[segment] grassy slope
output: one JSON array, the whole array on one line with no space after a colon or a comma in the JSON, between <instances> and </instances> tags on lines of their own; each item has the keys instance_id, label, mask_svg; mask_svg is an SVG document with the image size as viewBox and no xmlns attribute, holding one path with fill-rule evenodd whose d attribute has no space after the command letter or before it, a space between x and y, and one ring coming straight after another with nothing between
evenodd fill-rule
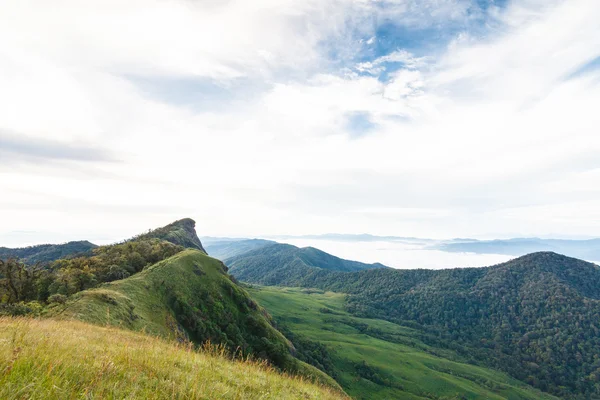
<instances>
[{"instance_id":1,"label":"grassy slope","mask_svg":"<svg viewBox=\"0 0 600 400\"><path fill-rule=\"evenodd\" d=\"M283 335L270 325L266 313L253 302L245 291L229 279L220 261L207 256L198 250L189 249L156 264L129 278L102 285L98 288L77 293L65 306L59 306L50 311L50 316L66 320L75 319L95 324L110 325L172 339L189 338L199 344L208 339L215 343L228 343L230 348L239 348L247 354L251 353L271 360L281 368L313 378L337 388L336 382L318 370L293 358L289 352L290 345ZM172 308L170 299L177 299L178 304L185 304L198 317L193 323ZM272 352L262 343L266 339L278 347ZM210 328L216 330L218 335L199 336L198 332L209 332Z\"/></svg>"},{"instance_id":2,"label":"grassy slope","mask_svg":"<svg viewBox=\"0 0 600 400\"><path fill-rule=\"evenodd\" d=\"M95 326L76 321L62 321L0 318L0 398L8 399L125 398L156 399L160 398L191 399L335 399L345 398L338 393L296 378L282 375L263 365L250 362L232 362L219 355L193 351L188 347L145 335L118 329Z\"/></svg>"},{"instance_id":3,"label":"grassy slope","mask_svg":"<svg viewBox=\"0 0 600 400\"><path fill-rule=\"evenodd\" d=\"M219 262L206 256L195 250L187 250L158 263L129 278L101 285L99 288L87 290L74 295L72 300L64 307L57 307L50 315L64 319L75 319L96 324L107 324L169 338L176 338L179 334L175 326L171 325L166 321L172 320L173 313L166 304L164 289L169 288L177 288L180 296L187 300L193 293L195 286L202 286L215 295L223 296L223 289L220 285L226 278ZM206 275L196 275L196 266Z\"/></svg>"},{"instance_id":4,"label":"grassy slope","mask_svg":"<svg viewBox=\"0 0 600 400\"><path fill-rule=\"evenodd\" d=\"M491 399L549 399L553 397L537 391L499 372L471 365L454 362L430 354L426 351L428 347L419 341L412 330L386 321L353 317L344 311L344 295L330 292L323 293L305 289L264 287L250 288L251 295L272 314L279 324L298 334L325 344L330 351L335 367L339 372L338 381L347 393L357 399L431 399L440 398ZM381 375L400 385L401 389L388 387L357 377L354 363L363 361L379 371ZM370 329L376 329L394 338L394 341L411 345L390 342L362 333L352 325L357 323L367 324ZM333 313L322 313L323 308L329 308Z\"/></svg>"}]
</instances>

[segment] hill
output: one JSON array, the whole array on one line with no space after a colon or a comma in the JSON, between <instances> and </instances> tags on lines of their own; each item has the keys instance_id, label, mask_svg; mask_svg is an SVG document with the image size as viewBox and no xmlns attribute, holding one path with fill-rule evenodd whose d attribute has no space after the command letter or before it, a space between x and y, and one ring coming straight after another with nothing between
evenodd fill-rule
<instances>
[{"instance_id":1,"label":"hill","mask_svg":"<svg viewBox=\"0 0 600 400\"><path fill-rule=\"evenodd\" d=\"M349 294L347 301L347 310L358 316L384 319L420 330L426 343L433 346L449 348L463 355L471 363L480 363L506 372L518 379L564 398L600 398L600 327L597 317L600 313L600 268L594 264L548 252L528 255L494 267L439 270L405 270L377 269L348 273L318 269L301 276L269 275L268 284L317 288ZM250 271L241 276L253 283L264 283L265 279L256 278Z\"/></svg>"},{"instance_id":2,"label":"hill","mask_svg":"<svg viewBox=\"0 0 600 400\"><path fill-rule=\"evenodd\" d=\"M49 316L65 320L75 319L96 324L114 326L181 341L190 341L199 345L208 342L222 345L231 352L244 357L249 356L267 360L283 370L313 377L328 385L337 386L329 377L314 368L300 362L292 356L293 348L284 336L271 325L268 314L255 303L246 292L230 279L222 263L195 249L188 249L149 267L126 279L104 284L99 287L76 293L65 305L57 305L49 310Z\"/></svg>"},{"instance_id":3,"label":"hill","mask_svg":"<svg viewBox=\"0 0 600 400\"><path fill-rule=\"evenodd\" d=\"M41 399L89 398L116 398L162 399L166 397L181 399L343 399L347 397L336 391L315 385L300 378L295 378L285 375L263 364L249 361L233 361L217 351L195 351L185 343L176 343L142 334L110 327L102 327L75 321L71 322L17 318L0 318L0 363L3 367L3 372L0 376L0 399L36 398Z\"/></svg>"},{"instance_id":4,"label":"hill","mask_svg":"<svg viewBox=\"0 0 600 400\"><path fill-rule=\"evenodd\" d=\"M210 256L218 259L223 260L269 245L277 243L273 241L260 239L239 239L217 238L203 238L202 241L206 250Z\"/></svg>"},{"instance_id":5,"label":"hill","mask_svg":"<svg viewBox=\"0 0 600 400\"><path fill-rule=\"evenodd\" d=\"M233 275L240 280L267 285L282 284L287 281L292 282L302 279L308 274L320 271L337 271L348 272L387 267L381 264L368 264L342 259L311 247L301 248L291 245L278 243L259 248L224 260Z\"/></svg>"},{"instance_id":6,"label":"hill","mask_svg":"<svg viewBox=\"0 0 600 400\"><path fill-rule=\"evenodd\" d=\"M206 254L206 251L197 235L195 228L196 223L193 219L185 218L165 226L134 237L132 240L158 239L167 241L185 248L190 248L199 250Z\"/></svg>"},{"instance_id":7,"label":"hill","mask_svg":"<svg viewBox=\"0 0 600 400\"><path fill-rule=\"evenodd\" d=\"M311 289L265 287L254 287L249 289L250 294L272 314L278 326L295 343L298 357L326 371L337 380L347 393L355 399L383 400L394 399L537 399L550 399L554 397L534 389L500 372L467 364L455 353L426 345L420 339L420 331L382 320L356 317L344 310L344 295Z\"/></svg>"},{"instance_id":8,"label":"hill","mask_svg":"<svg viewBox=\"0 0 600 400\"><path fill-rule=\"evenodd\" d=\"M45 263L52 262L59 259L77 255L89 253L93 249L98 246L88 241L73 241L63 244L48 244L38 245L21 248L12 248L0 247L0 259L17 258L28 264Z\"/></svg>"},{"instance_id":9,"label":"hill","mask_svg":"<svg viewBox=\"0 0 600 400\"><path fill-rule=\"evenodd\" d=\"M600 239L578 240L547 239L533 238L516 238L514 239L481 241L475 240L468 240L437 244L433 248L449 252L464 252L477 253L498 254L520 256L535 252L548 251L554 252L586 260L596 261L600 261Z\"/></svg>"}]
</instances>

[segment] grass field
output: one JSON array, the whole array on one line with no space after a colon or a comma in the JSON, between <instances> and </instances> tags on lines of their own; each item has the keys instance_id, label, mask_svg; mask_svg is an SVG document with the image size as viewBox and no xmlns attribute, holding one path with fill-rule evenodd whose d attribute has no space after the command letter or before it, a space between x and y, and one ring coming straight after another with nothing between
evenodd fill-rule
<instances>
[{"instance_id":1,"label":"grass field","mask_svg":"<svg viewBox=\"0 0 600 400\"><path fill-rule=\"evenodd\" d=\"M540 392L499 372L484 368L443 359L444 354L451 355L446 351L434 349L442 357L430 354L432 349L420 342L414 330L385 321L353 317L344 310L344 295L308 289L265 287L256 286L248 289L252 296L273 315L279 326L289 329L292 333L325 344L330 354L337 374L337 381L349 395L356 399L551 399L555 398ZM365 365L368 373L376 373L378 383L365 378Z\"/></svg>"},{"instance_id":2,"label":"grass field","mask_svg":"<svg viewBox=\"0 0 600 400\"><path fill-rule=\"evenodd\" d=\"M195 351L191 346L116 328L96 326L77 321L38 320L23 318L0 318L0 398L8 400L17 399L271 399L345 399L341 393L311 383L301 379L283 375L262 363L247 361L232 361L216 351Z\"/></svg>"}]
</instances>

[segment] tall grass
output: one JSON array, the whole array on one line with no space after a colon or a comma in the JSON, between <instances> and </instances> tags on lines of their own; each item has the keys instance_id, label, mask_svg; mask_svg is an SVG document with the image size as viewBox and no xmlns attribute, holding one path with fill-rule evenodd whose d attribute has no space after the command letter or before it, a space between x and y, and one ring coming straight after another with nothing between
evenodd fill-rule
<instances>
[{"instance_id":1,"label":"tall grass","mask_svg":"<svg viewBox=\"0 0 600 400\"><path fill-rule=\"evenodd\" d=\"M281 374L264 362L254 361L250 359L234 360L225 348L207 345L199 352L188 342L176 343L153 337L112 327L100 327L76 321L39 320L24 318L0 318L0 399L239 399L336 399L345 398L343 394L296 377Z\"/></svg>"}]
</instances>

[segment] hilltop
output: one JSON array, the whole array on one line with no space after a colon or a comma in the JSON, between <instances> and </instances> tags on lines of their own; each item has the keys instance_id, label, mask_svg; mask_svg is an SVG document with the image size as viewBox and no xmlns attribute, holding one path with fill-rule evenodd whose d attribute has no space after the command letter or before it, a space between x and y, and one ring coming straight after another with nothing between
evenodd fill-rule
<instances>
[{"instance_id":1,"label":"hilltop","mask_svg":"<svg viewBox=\"0 0 600 400\"><path fill-rule=\"evenodd\" d=\"M349 272L388 267L378 263L368 264L342 259L312 247L299 248L288 244L274 243L246 252L224 260L233 275L240 280L267 285L278 285L302 279L308 275L321 271Z\"/></svg>"},{"instance_id":2,"label":"hilltop","mask_svg":"<svg viewBox=\"0 0 600 400\"><path fill-rule=\"evenodd\" d=\"M199 250L206 254L206 251L197 235L195 228L196 222L190 218L186 218L179 220L165 226L137 236L133 240L158 239L167 241L185 248L191 248Z\"/></svg>"}]
</instances>

